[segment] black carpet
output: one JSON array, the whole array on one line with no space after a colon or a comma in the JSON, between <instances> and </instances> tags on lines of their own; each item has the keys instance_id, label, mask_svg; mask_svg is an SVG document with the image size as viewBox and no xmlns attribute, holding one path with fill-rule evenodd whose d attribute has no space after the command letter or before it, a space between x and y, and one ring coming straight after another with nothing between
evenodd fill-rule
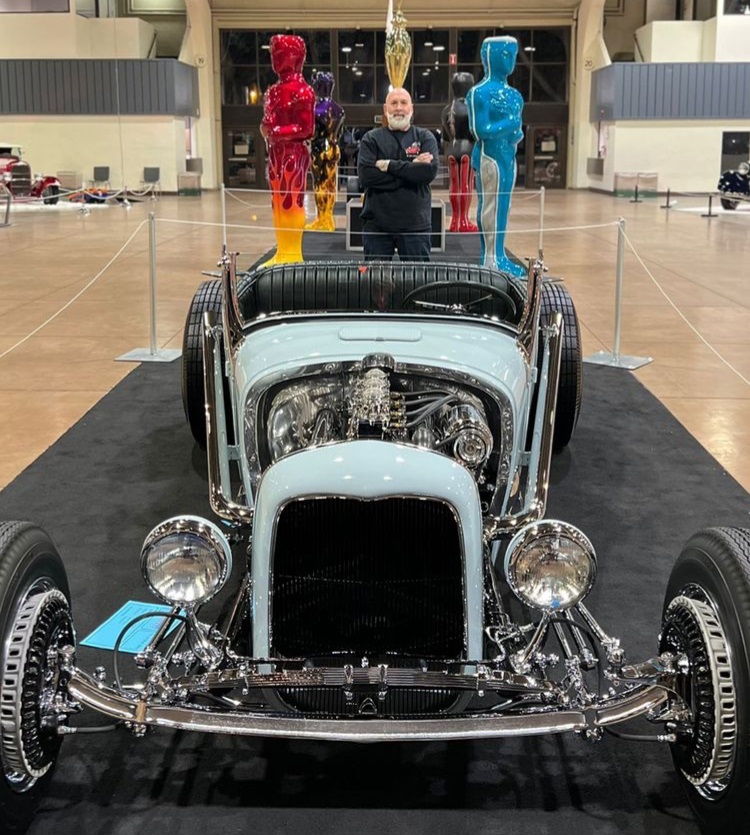
<instances>
[{"instance_id":1,"label":"black carpet","mask_svg":"<svg viewBox=\"0 0 750 835\"><path fill-rule=\"evenodd\" d=\"M609 738L593 745L573 736L478 742L357 745L238 738L160 731L140 740L123 733L66 738L54 780L30 832L84 835L286 833L294 830L368 833L500 833L601 835L647 833L696 833L664 747ZM555 460L549 514L577 524L590 536L600 555L599 579L588 603L607 631L621 637L632 661L655 652L663 591L671 564L688 535L703 526L748 524L748 496L626 371L586 366L585 397L578 430L571 448ZM151 600L140 579L138 556L144 536L157 523L176 513L209 514L203 458L192 445L179 397L179 363L141 366L0 494L0 519L34 519L49 530L68 565L78 634L84 636L127 599ZM107 655L83 648L78 658L89 669ZM87 722L101 723L92 713Z\"/></svg>"}]
</instances>

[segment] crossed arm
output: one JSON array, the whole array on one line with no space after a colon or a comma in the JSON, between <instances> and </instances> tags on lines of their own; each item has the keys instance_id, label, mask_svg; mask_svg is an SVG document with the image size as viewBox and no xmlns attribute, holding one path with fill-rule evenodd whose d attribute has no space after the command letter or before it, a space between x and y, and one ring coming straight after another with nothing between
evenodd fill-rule
<instances>
[{"instance_id":1,"label":"crossed arm","mask_svg":"<svg viewBox=\"0 0 750 835\"><path fill-rule=\"evenodd\" d=\"M430 183L436 176L438 164L438 150L436 140L431 136L425 144L424 150L412 160L385 160L377 158L377 149L374 143L365 138L361 141L359 157L358 173L362 187L372 187L383 190L395 190L407 183L414 185Z\"/></svg>"}]
</instances>

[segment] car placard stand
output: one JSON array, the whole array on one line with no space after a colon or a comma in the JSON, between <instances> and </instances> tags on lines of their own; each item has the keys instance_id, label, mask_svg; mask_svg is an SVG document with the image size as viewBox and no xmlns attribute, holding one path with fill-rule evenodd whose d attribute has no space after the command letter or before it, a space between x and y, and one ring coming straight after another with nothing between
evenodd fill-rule
<instances>
[{"instance_id":1,"label":"car placard stand","mask_svg":"<svg viewBox=\"0 0 750 835\"><path fill-rule=\"evenodd\" d=\"M653 357L644 357L624 355L620 355L621 319L621 309L623 278L624 270L625 220L621 217L618 221L618 233L616 275L615 308L615 322L613 348L612 352L600 351L583 358L585 363L602 365L630 370L634 370L652 362Z\"/></svg>"},{"instance_id":2,"label":"car placard stand","mask_svg":"<svg viewBox=\"0 0 750 835\"><path fill-rule=\"evenodd\" d=\"M171 362L182 354L180 349L161 349L157 348L156 323L156 236L155 215L153 211L148 214L149 236L149 276L150 298L150 348L137 348L115 358L119 361L144 362Z\"/></svg>"}]
</instances>

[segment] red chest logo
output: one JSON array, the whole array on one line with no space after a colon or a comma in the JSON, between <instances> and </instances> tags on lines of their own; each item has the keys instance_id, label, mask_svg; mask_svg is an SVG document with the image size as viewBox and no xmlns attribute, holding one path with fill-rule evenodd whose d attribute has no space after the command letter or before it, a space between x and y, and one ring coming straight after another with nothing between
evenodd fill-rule
<instances>
[{"instance_id":1,"label":"red chest logo","mask_svg":"<svg viewBox=\"0 0 750 835\"><path fill-rule=\"evenodd\" d=\"M416 156L420 154L421 150L421 144L415 141L405 149L405 152L408 157Z\"/></svg>"}]
</instances>

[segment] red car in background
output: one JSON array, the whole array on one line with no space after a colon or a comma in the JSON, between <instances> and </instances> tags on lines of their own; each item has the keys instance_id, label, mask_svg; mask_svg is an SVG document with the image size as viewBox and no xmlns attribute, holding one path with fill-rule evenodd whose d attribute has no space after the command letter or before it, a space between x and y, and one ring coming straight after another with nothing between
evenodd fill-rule
<instances>
[{"instance_id":1,"label":"red car in background","mask_svg":"<svg viewBox=\"0 0 750 835\"><path fill-rule=\"evenodd\" d=\"M5 186L15 200L21 200L42 199L45 204L55 204L59 201L60 183L57 177L33 174L31 167L23 158L21 146L0 142L0 185Z\"/></svg>"}]
</instances>

